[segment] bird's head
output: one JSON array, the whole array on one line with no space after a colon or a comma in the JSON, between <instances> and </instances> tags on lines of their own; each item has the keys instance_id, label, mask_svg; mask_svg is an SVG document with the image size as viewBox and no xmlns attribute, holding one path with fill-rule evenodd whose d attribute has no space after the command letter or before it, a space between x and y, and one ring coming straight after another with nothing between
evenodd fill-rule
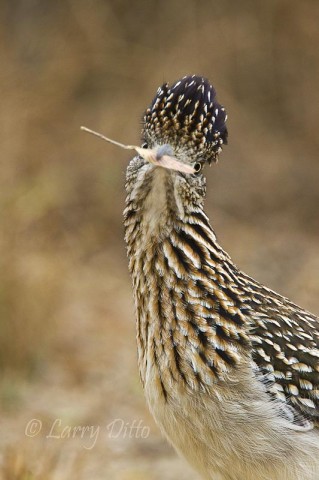
<instances>
[{"instance_id":1,"label":"bird's head","mask_svg":"<svg viewBox=\"0 0 319 480\"><path fill-rule=\"evenodd\" d=\"M217 102L215 88L204 78L195 75L184 77L170 86L166 83L158 89L155 97L143 115L142 146L136 149L139 155L131 161L127 170L127 188L130 198L142 201L150 190L150 184L153 190L156 184L158 192L164 186L167 193L166 197L171 200L171 204L196 205L202 204L205 193L205 177L202 170L205 165L217 161L223 145L227 143L226 113L224 108Z\"/></svg>"},{"instance_id":2,"label":"bird's head","mask_svg":"<svg viewBox=\"0 0 319 480\"><path fill-rule=\"evenodd\" d=\"M85 127L81 128L123 148L135 150L138 155L133 158L129 164L127 171L127 189L130 199L134 202L143 203L151 191L156 193L150 197L156 200L157 193L162 191L164 186L167 194L165 198L172 204L201 204L205 193L205 179L202 170L205 165L217 161L223 145L227 143L226 113L224 108L217 102L215 90L208 80L199 76L193 75L184 77L170 86L166 83L158 89L155 97L143 115L142 146L123 145Z\"/></svg>"},{"instance_id":3,"label":"bird's head","mask_svg":"<svg viewBox=\"0 0 319 480\"><path fill-rule=\"evenodd\" d=\"M157 93L150 106L146 111L143 118L143 128L142 135L144 147L155 150L158 159L165 155L174 157L182 163L194 168L194 173L198 173L206 163L216 162L223 145L227 143L226 113L224 108L217 102L215 90L208 80L202 77L193 75L184 77L170 86L166 83L158 89Z\"/></svg>"}]
</instances>

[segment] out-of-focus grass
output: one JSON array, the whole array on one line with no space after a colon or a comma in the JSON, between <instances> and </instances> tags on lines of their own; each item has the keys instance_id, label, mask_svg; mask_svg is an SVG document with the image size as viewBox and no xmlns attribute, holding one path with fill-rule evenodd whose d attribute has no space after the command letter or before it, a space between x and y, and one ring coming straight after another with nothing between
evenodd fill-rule
<instances>
[{"instance_id":1,"label":"out-of-focus grass","mask_svg":"<svg viewBox=\"0 0 319 480\"><path fill-rule=\"evenodd\" d=\"M3 457L3 461L0 470L0 480L52 480L59 478L62 480L66 480L69 478L83 478L81 475L83 468L83 463L85 455L72 456L67 459L63 458L63 449L49 448L44 448L39 445L35 446L31 449L22 444L18 446L6 448Z\"/></svg>"},{"instance_id":2,"label":"out-of-focus grass","mask_svg":"<svg viewBox=\"0 0 319 480\"><path fill-rule=\"evenodd\" d=\"M5 452L0 478L3 480L10 480L8 479L17 480L50 480L54 478L54 474L56 459L50 459L46 455L45 460L46 464L41 466L37 465L37 467L32 466L23 449L16 450L12 448L8 448Z\"/></svg>"},{"instance_id":3,"label":"out-of-focus grass","mask_svg":"<svg viewBox=\"0 0 319 480\"><path fill-rule=\"evenodd\" d=\"M2 374L7 369L21 370L27 374L31 374L40 367L40 363L48 348L48 342L52 335L52 331L54 326L53 313L60 295L61 282L59 282L59 274L63 279L63 267L58 271L58 263L53 256L49 258L39 255L30 254L21 258L10 259L6 267L7 277L1 278L0 293L1 336L0 355L0 364L2 368Z\"/></svg>"},{"instance_id":4,"label":"out-of-focus grass","mask_svg":"<svg viewBox=\"0 0 319 480\"><path fill-rule=\"evenodd\" d=\"M129 144L138 142L141 114L160 83L191 73L200 73L211 79L229 114L229 142L218 165L207 170L208 198L205 206L221 242L241 268L303 305L319 313L318 188L318 47L319 2L274 2L186 0L182 9L178 0L131 3L126 0L46 2L21 1L0 3L0 27L1 88L0 129L0 413L2 464L0 478L25 480L67 478L110 478L114 480L193 478L192 474L161 439L147 412L137 374L133 309L123 240L122 213L125 195L123 185L128 155L78 130L82 123ZM142 420L153 427L151 435L145 443L102 437L96 448L84 453L80 444L70 441L49 443L44 431L38 439L23 434L28 420L40 417L45 429L56 417L76 425L105 424L117 417Z\"/></svg>"}]
</instances>

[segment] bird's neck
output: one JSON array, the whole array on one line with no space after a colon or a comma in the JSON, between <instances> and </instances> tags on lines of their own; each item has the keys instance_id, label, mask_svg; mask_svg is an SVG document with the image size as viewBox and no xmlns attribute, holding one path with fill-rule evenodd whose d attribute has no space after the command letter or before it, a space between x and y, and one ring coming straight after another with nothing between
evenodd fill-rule
<instances>
[{"instance_id":1,"label":"bird's neck","mask_svg":"<svg viewBox=\"0 0 319 480\"><path fill-rule=\"evenodd\" d=\"M185 201L184 195L164 169L157 168L152 171L150 176L145 178L144 182L135 189L131 189L127 197L124 215L125 237L127 245L129 261L129 269L135 283L136 278L141 276L147 267L162 269L158 274L163 276L166 282L167 278L164 274L165 268L155 263L161 258L168 269L172 268L177 278L200 277L202 269L207 268L219 270L236 268L228 255L219 245L208 218L203 209L203 201Z\"/></svg>"},{"instance_id":2,"label":"bird's neck","mask_svg":"<svg viewBox=\"0 0 319 480\"><path fill-rule=\"evenodd\" d=\"M217 243L215 235L200 204L179 203L168 178L158 169L158 173L142 188L143 196L129 192L125 213L125 230L129 261L129 268L132 278L137 317L137 336L140 370L144 382L149 355L160 355L162 342L173 342L170 348L178 355L178 345L182 345L186 338L190 339L198 345L198 355L207 354L207 375L213 377L237 362L237 344L245 343L244 319L238 307L238 287L236 274L237 270L228 256ZM208 325L211 331L214 324L217 332L207 337ZM161 368L164 372L167 360L164 355ZM159 362L156 356L154 363ZM196 372L193 372L195 382Z\"/></svg>"},{"instance_id":3,"label":"bird's neck","mask_svg":"<svg viewBox=\"0 0 319 480\"><path fill-rule=\"evenodd\" d=\"M157 195L155 189L145 200L144 204L139 206L128 200L124 215L125 237L129 262L129 270L132 278L134 293L136 300L143 298L147 299L154 294L159 295L164 284L171 290L180 283L180 293L187 290L191 284L201 283L206 289L210 290L210 294L218 298L232 301L223 294L222 290L230 279L236 284L237 269L226 252L219 245L208 218L202 208L195 207L184 210L182 215L168 204L167 199L162 197L162 192ZM213 280L217 281L213 288ZM207 282L208 277L212 283Z\"/></svg>"},{"instance_id":4,"label":"bird's neck","mask_svg":"<svg viewBox=\"0 0 319 480\"><path fill-rule=\"evenodd\" d=\"M137 180L134 185L128 189L128 195L126 201L126 208L124 214L125 219L126 237L128 245L134 243L143 244L143 248L149 245L159 244L163 239L170 235L172 231L180 228L180 224L189 223L195 223L198 216L204 218L214 242L216 241L215 236L203 211L203 205L202 196L190 191L186 184L179 182L177 178L168 171L162 168L150 168L141 180ZM134 235L130 234L132 229L134 229Z\"/></svg>"}]
</instances>

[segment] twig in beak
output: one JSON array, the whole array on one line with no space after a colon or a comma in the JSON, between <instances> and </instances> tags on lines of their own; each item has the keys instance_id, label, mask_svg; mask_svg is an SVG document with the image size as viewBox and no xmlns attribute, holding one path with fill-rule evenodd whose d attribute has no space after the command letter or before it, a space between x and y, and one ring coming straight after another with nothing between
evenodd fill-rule
<instances>
[{"instance_id":1,"label":"twig in beak","mask_svg":"<svg viewBox=\"0 0 319 480\"><path fill-rule=\"evenodd\" d=\"M125 149L135 150L136 148L135 146L127 145L125 145L121 143L111 139L98 132L92 130L84 126L81 126L80 129L98 137L110 143Z\"/></svg>"},{"instance_id":2,"label":"twig in beak","mask_svg":"<svg viewBox=\"0 0 319 480\"><path fill-rule=\"evenodd\" d=\"M92 130L84 126L80 126L81 130L85 131L102 139L116 146L123 148L123 149L134 150L143 158L154 165L169 169L174 170L185 173L191 174L195 173L194 168L187 164L178 161L175 157L165 154L161 156L158 156L158 151L155 149L143 148L136 146L130 145L126 145L111 139L107 137L102 134Z\"/></svg>"}]
</instances>

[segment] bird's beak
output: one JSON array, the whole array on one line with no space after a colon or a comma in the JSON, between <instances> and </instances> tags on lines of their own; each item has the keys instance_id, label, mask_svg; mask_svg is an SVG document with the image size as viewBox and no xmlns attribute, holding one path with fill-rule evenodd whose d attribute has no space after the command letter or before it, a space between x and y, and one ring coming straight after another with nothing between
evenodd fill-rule
<instances>
[{"instance_id":1,"label":"bird's beak","mask_svg":"<svg viewBox=\"0 0 319 480\"><path fill-rule=\"evenodd\" d=\"M168 169L190 174L196 171L189 165L183 163L177 160L176 157L166 154L162 154L156 149L143 148L135 146L134 148L140 156L154 165L162 167Z\"/></svg>"},{"instance_id":2,"label":"bird's beak","mask_svg":"<svg viewBox=\"0 0 319 480\"><path fill-rule=\"evenodd\" d=\"M185 164L179 161L175 157L165 153L161 153L160 149L156 148L152 149L146 148L142 148L137 146L129 145L125 145L115 141L105 136L86 127L82 126L81 129L87 132L97 136L108 142L125 149L135 150L140 156L150 163L157 166L168 169L190 174L195 173L194 168L190 165Z\"/></svg>"}]
</instances>

